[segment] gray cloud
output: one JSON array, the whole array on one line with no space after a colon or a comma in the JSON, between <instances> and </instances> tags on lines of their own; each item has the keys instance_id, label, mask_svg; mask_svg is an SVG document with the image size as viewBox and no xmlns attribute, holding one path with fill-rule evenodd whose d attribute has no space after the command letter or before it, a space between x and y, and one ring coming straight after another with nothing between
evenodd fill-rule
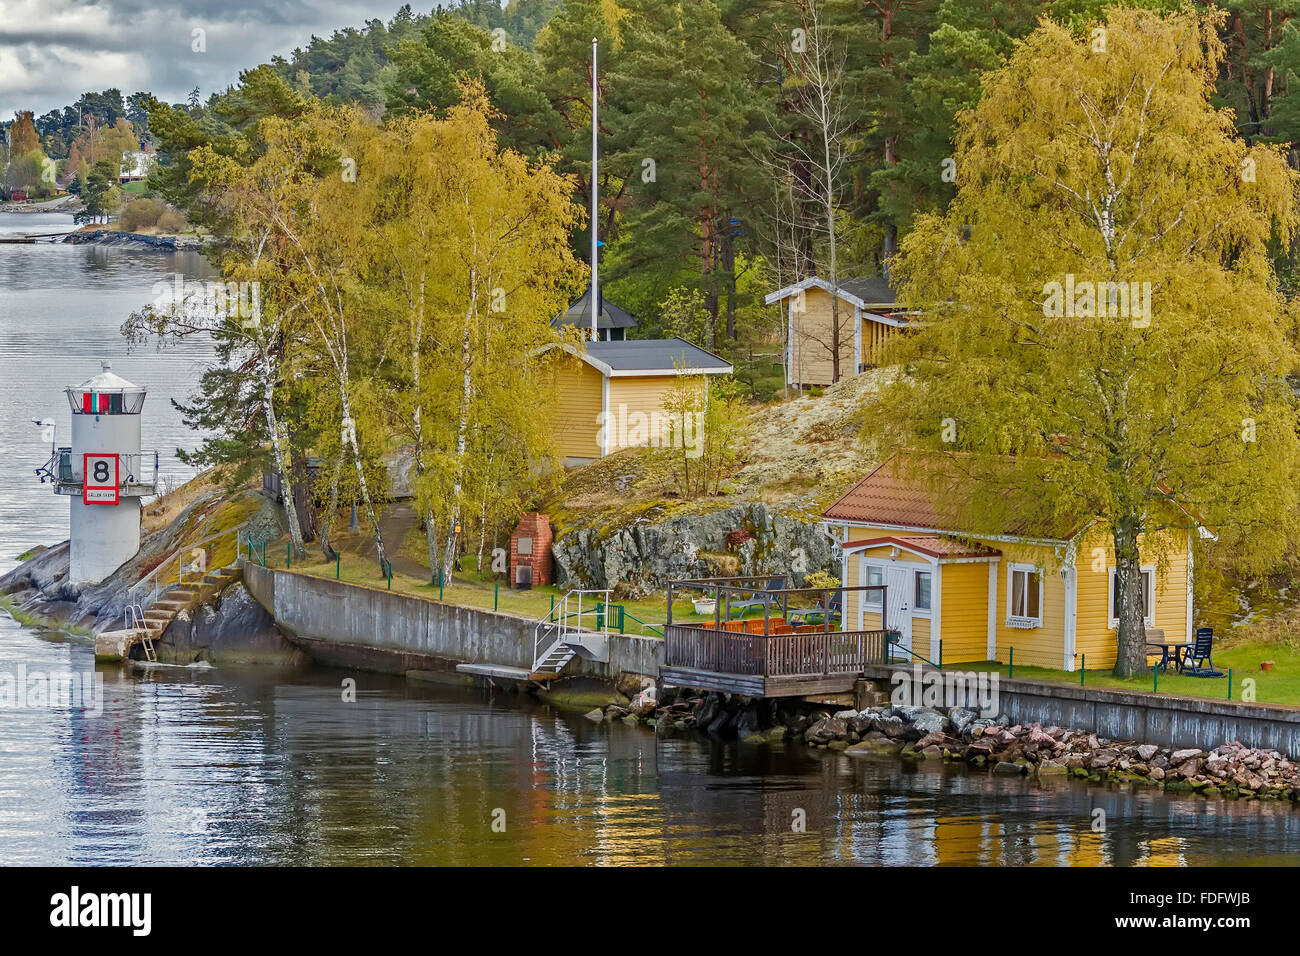
<instances>
[{"instance_id":1,"label":"gray cloud","mask_svg":"<svg viewBox=\"0 0 1300 956\"><path fill-rule=\"evenodd\" d=\"M306 45L313 35L328 36L340 27L360 27L367 19L390 19L403 0L171 0L0 0L0 118L9 119L17 109L32 109L39 115L75 101L84 91L118 87L125 95L146 89L171 102L181 102L196 85L205 97L236 82L239 72ZM195 30L203 30L206 53L192 50Z\"/></svg>"}]
</instances>

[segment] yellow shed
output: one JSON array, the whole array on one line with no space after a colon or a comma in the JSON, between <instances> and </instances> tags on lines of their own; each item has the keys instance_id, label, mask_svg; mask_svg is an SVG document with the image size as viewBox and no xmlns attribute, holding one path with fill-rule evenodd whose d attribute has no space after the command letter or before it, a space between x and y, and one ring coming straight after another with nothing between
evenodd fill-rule
<instances>
[{"instance_id":1,"label":"yellow shed","mask_svg":"<svg viewBox=\"0 0 1300 956\"><path fill-rule=\"evenodd\" d=\"M560 452L566 466L578 466L628 447L688 445L699 440L698 423L687 422L685 429L667 413L663 405L670 388L684 376L700 378L711 375L730 374L735 370L729 362L680 338L667 339L584 342L583 347L567 344L555 346L572 356L573 361L562 362L557 369L558 384L554 420Z\"/></svg>"},{"instance_id":2,"label":"yellow shed","mask_svg":"<svg viewBox=\"0 0 1300 956\"><path fill-rule=\"evenodd\" d=\"M887 626L900 632L903 646L933 663L939 660L941 640L943 662L986 661L1008 662L1013 650L1015 663L1074 671L1085 657L1089 670L1114 666L1117 654L1115 563L1109 535L1094 521L1072 528L1010 529L1003 535L976 535L961 527L952 504L959 495L940 496L918 471L915 460L902 455L877 468L824 512L824 526L841 543L843 583L847 586L886 584L884 603L858 599L866 592L845 592L844 626L857 629L879 627L883 609ZM1147 627L1162 629L1167 638L1193 638L1192 530L1163 532L1155 541L1140 540Z\"/></svg>"},{"instance_id":3,"label":"yellow shed","mask_svg":"<svg viewBox=\"0 0 1300 956\"><path fill-rule=\"evenodd\" d=\"M765 304L780 304L786 330L786 385L828 385L834 382L835 326L839 327L840 378L847 378L883 363L885 345L908 324L908 316L895 307L895 295L885 280L874 278L843 279L835 286L840 305L836 324L832 303L831 283L819 277L812 277L766 295Z\"/></svg>"}]
</instances>

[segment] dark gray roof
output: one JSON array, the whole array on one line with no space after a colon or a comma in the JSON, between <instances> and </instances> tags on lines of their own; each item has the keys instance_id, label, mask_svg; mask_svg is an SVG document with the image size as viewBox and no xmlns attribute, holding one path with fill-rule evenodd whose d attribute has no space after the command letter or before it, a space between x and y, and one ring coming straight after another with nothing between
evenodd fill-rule
<instances>
[{"instance_id":1,"label":"dark gray roof","mask_svg":"<svg viewBox=\"0 0 1300 956\"><path fill-rule=\"evenodd\" d=\"M590 287L586 292L569 306L567 310L554 318L551 324L557 329L564 325L568 325L589 330L591 320ZM601 312L597 322L598 329L619 328L628 329L637 327L639 323L633 316L601 295Z\"/></svg>"},{"instance_id":2,"label":"dark gray roof","mask_svg":"<svg viewBox=\"0 0 1300 956\"><path fill-rule=\"evenodd\" d=\"M860 299L869 305L893 305L896 300L895 294L885 279L873 277L843 279L839 284L841 288Z\"/></svg>"},{"instance_id":3,"label":"dark gray roof","mask_svg":"<svg viewBox=\"0 0 1300 956\"><path fill-rule=\"evenodd\" d=\"M652 371L671 372L678 369L724 372L732 371L731 363L680 338L589 342L584 345L587 356L617 373L648 372Z\"/></svg>"}]
</instances>

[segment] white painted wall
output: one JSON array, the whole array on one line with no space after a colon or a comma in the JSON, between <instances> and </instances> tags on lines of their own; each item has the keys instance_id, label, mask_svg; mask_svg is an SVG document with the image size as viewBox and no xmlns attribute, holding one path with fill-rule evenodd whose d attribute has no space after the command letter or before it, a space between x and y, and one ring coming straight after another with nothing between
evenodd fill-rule
<instances>
[{"instance_id":1,"label":"white painted wall","mask_svg":"<svg viewBox=\"0 0 1300 956\"><path fill-rule=\"evenodd\" d=\"M74 584L96 583L106 578L139 550L140 538L140 498L125 497L116 505L85 505L80 498L70 497L70 581Z\"/></svg>"},{"instance_id":2,"label":"white painted wall","mask_svg":"<svg viewBox=\"0 0 1300 956\"><path fill-rule=\"evenodd\" d=\"M86 505L79 497L70 497L70 581L74 584L87 584L100 582L138 552L140 543L140 498L123 496L117 505L97 504ZM138 466L141 440L141 414L97 415L74 414L72 418L72 468L75 480L84 481L84 454L116 454L122 457L119 478L124 481L127 475L126 456L134 456L133 460Z\"/></svg>"}]
</instances>

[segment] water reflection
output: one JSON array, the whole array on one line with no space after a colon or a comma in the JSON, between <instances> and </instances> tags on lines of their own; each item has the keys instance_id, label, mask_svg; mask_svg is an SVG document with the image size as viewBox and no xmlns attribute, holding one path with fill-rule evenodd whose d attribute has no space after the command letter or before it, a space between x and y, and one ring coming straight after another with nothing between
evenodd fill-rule
<instances>
[{"instance_id":1,"label":"water reflection","mask_svg":"<svg viewBox=\"0 0 1300 956\"><path fill-rule=\"evenodd\" d=\"M657 739L641 727L600 726L522 698L427 687L377 675L230 668L201 672L167 669L141 674L105 669L107 705L100 719L67 712L0 712L0 845L5 863L529 864L960 865L1203 865L1244 862L1283 863L1300 844L1300 813L1283 804L1170 797L1148 790L1105 790L1066 780L1042 783L949 767L917 767L781 746L746 747L691 735ZM90 666L90 650L81 644L50 640L6 622L0 625L0 666ZM356 703L343 703L342 680L351 675L359 681ZM1091 829L1096 807L1106 811L1106 832ZM492 826L503 811L504 833ZM802 814L805 833L791 826Z\"/></svg>"}]
</instances>

